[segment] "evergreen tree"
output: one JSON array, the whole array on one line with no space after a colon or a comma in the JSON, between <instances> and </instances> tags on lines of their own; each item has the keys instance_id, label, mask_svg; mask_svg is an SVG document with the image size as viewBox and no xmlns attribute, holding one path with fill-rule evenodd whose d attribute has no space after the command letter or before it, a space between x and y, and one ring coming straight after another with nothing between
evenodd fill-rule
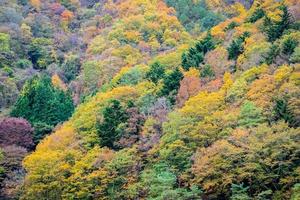
<instances>
[{"instance_id":1,"label":"evergreen tree","mask_svg":"<svg viewBox=\"0 0 300 200\"><path fill-rule=\"evenodd\" d=\"M278 8L282 11L282 14L280 14L280 20L278 21L272 21L267 15L264 20L264 25L263 29L267 36L269 41L272 42L281 37L286 29L288 29L292 23L291 18L291 16L288 10L287 6L283 5Z\"/></svg>"},{"instance_id":2,"label":"evergreen tree","mask_svg":"<svg viewBox=\"0 0 300 200\"><path fill-rule=\"evenodd\" d=\"M250 34L249 32L245 32L242 36L238 37L235 41L234 39L228 48L227 47L228 55L228 59L235 60L237 59L239 55L243 53L244 49L243 45L246 38L250 36Z\"/></svg>"},{"instance_id":3,"label":"evergreen tree","mask_svg":"<svg viewBox=\"0 0 300 200\"><path fill-rule=\"evenodd\" d=\"M280 53L280 49L278 45L274 44L270 47L270 48L268 52L267 51L267 55L264 57L266 64L268 64L269 65L273 63L276 58Z\"/></svg>"},{"instance_id":4,"label":"evergreen tree","mask_svg":"<svg viewBox=\"0 0 300 200\"><path fill-rule=\"evenodd\" d=\"M127 114L125 110L122 106L120 102L120 101L113 99L109 104L103 111L103 120L97 124L98 134L100 141L101 146L106 146L110 148L114 149L114 142L116 142L120 136L119 135L118 126L121 124L126 122L128 118Z\"/></svg>"},{"instance_id":5,"label":"evergreen tree","mask_svg":"<svg viewBox=\"0 0 300 200\"><path fill-rule=\"evenodd\" d=\"M180 68L176 68L174 71L164 77L163 82L164 84L162 90L161 88L161 93L163 96L168 95L173 91L177 92L180 86L180 82L183 78L183 74L182 73L179 69Z\"/></svg>"},{"instance_id":6,"label":"evergreen tree","mask_svg":"<svg viewBox=\"0 0 300 200\"><path fill-rule=\"evenodd\" d=\"M257 108L254 103L250 101L247 101L242 105L238 122L240 126L251 127L256 126L259 124L264 122L265 120L266 119L262 116L262 112L261 109Z\"/></svg>"},{"instance_id":7,"label":"evergreen tree","mask_svg":"<svg viewBox=\"0 0 300 200\"><path fill-rule=\"evenodd\" d=\"M11 116L25 118L35 126L35 124L39 124L39 128L41 123L46 127L51 127L57 125L57 124L66 120L70 117L73 112L74 108L73 102L70 94L63 91L53 86L51 80L48 76L44 76L40 77L36 76L25 84L22 90L21 94L14 107L11 113ZM36 132L34 133L40 136L35 135L34 138L42 138L41 134Z\"/></svg>"},{"instance_id":8,"label":"evergreen tree","mask_svg":"<svg viewBox=\"0 0 300 200\"><path fill-rule=\"evenodd\" d=\"M283 42L282 53L283 53L290 56L292 54L293 54L295 49L298 45L299 41L296 40L290 37L288 39Z\"/></svg>"},{"instance_id":9,"label":"evergreen tree","mask_svg":"<svg viewBox=\"0 0 300 200\"><path fill-rule=\"evenodd\" d=\"M204 59L204 55L209 51L214 49L215 47L215 42L213 39L213 38L209 32L206 37L202 40L198 42L197 42L195 46L190 48L188 51L183 53L182 56L182 66L186 71L190 69L188 68L195 67L199 67L200 63L202 63Z\"/></svg>"},{"instance_id":10,"label":"evergreen tree","mask_svg":"<svg viewBox=\"0 0 300 200\"><path fill-rule=\"evenodd\" d=\"M175 200L201 200L201 196L202 192L198 187L192 186L189 190L185 188L179 188L176 182L177 178L175 174L171 171L169 166L164 163L159 163L148 169L146 169L141 176L142 182L144 186L148 192L147 199L152 200L177 199Z\"/></svg>"},{"instance_id":11,"label":"evergreen tree","mask_svg":"<svg viewBox=\"0 0 300 200\"><path fill-rule=\"evenodd\" d=\"M247 22L254 23L258 20L264 17L265 15L265 11L261 8L257 8L254 12L246 21Z\"/></svg>"},{"instance_id":12,"label":"evergreen tree","mask_svg":"<svg viewBox=\"0 0 300 200\"><path fill-rule=\"evenodd\" d=\"M292 126L294 124L295 120L293 115L290 111L288 107L288 102L284 99L278 99L275 101L274 112L274 117L276 121L279 120L283 119L284 121L288 123Z\"/></svg>"},{"instance_id":13,"label":"evergreen tree","mask_svg":"<svg viewBox=\"0 0 300 200\"><path fill-rule=\"evenodd\" d=\"M155 83L156 85L158 81L163 78L165 74L165 70L163 66L158 62L156 62L150 66L150 70L146 73L146 78L151 81Z\"/></svg>"},{"instance_id":14,"label":"evergreen tree","mask_svg":"<svg viewBox=\"0 0 300 200\"><path fill-rule=\"evenodd\" d=\"M201 71L200 76L203 78L207 78L205 77L210 78L215 76L215 74L213 70L210 65L205 65Z\"/></svg>"},{"instance_id":15,"label":"evergreen tree","mask_svg":"<svg viewBox=\"0 0 300 200\"><path fill-rule=\"evenodd\" d=\"M249 198L248 191L249 187L245 187L243 183L238 185L236 184L232 184L231 189L232 194L230 198L230 200L251 200L250 196Z\"/></svg>"},{"instance_id":16,"label":"evergreen tree","mask_svg":"<svg viewBox=\"0 0 300 200\"><path fill-rule=\"evenodd\" d=\"M264 191L259 193L256 198L258 200L271 200L272 198L272 194L273 194L272 190L266 190Z\"/></svg>"}]
</instances>

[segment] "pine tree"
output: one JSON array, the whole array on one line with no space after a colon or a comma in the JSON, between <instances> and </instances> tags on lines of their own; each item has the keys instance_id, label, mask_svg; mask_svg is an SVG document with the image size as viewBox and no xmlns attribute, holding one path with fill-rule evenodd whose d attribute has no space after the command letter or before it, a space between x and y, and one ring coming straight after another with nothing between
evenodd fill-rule
<instances>
[{"instance_id":1,"label":"pine tree","mask_svg":"<svg viewBox=\"0 0 300 200\"><path fill-rule=\"evenodd\" d=\"M294 117L292 113L288 107L288 102L284 99L278 99L275 101L274 112L274 117L276 121L279 120L283 119L284 121L288 123L289 123L292 127L295 121Z\"/></svg>"},{"instance_id":2,"label":"pine tree","mask_svg":"<svg viewBox=\"0 0 300 200\"><path fill-rule=\"evenodd\" d=\"M119 137L118 126L122 123L126 122L128 118L127 114L125 110L122 106L120 102L120 101L113 99L109 104L104 110L102 114L103 114L103 120L97 124L98 134L100 141L101 146L105 146L114 149L114 142L118 140Z\"/></svg>"},{"instance_id":3,"label":"pine tree","mask_svg":"<svg viewBox=\"0 0 300 200\"><path fill-rule=\"evenodd\" d=\"M161 93L164 97L164 95L169 95L172 91L176 91L178 90L180 86L180 82L183 78L183 74L182 73L179 69L180 68L176 68L173 72L165 76L164 80L163 81L164 85L161 91Z\"/></svg>"},{"instance_id":4,"label":"pine tree","mask_svg":"<svg viewBox=\"0 0 300 200\"><path fill-rule=\"evenodd\" d=\"M215 72L213 70L210 65L205 65L201 71L200 75L202 78L206 78L206 77L210 78L215 76Z\"/></svg>"},{"instance_id":5,"label":"pine tree","mask_svg":"<svg viewBox=\"0 0 300 200\"><path fill-rule=\"evenodd\" d=\"M294 53L295 48L297 47L299 42L296 40L290 37L288 39L283 42L282 53L283 53L290 56L290 55Z\"/></svg>"},{"instance_id":6,"label":"pine tree","mask_svg":"<svg viewBox=\"0 0 300 200\"><path fill-rule=\"evenodd\" d=\"M215 42L212 36L209 32L206 37L202 40L198 42L197 42L195 46L190 48L188 51L183 53L182 56L182 65L183 69L187 71L192 67L199 67L199 65L203 62L204 58L204 55L209 51L214 49L215 47Z\"/></svg>"},{"instance_id":7,"label":"pine tree","mask_svg":"<svg viewBox=\"0 0 300 200\"><path fill-rule=\"evenodd\" d=\"M254 12L246 21L247 22L254 23L258 20L265 16L265 11L261 8L257 8Z\"/></svg>"},{"instance_id":8,"label":"pine tree","mask_svg":"<svg viewBox=\"0 0 300 200\"><path fill-rule=\"evenodd\" d=\"M156 85L158 81L163 78L165 74L165 70L163 66L158 62L156 62L150 66L150 70L146 73L146 78L151 81L155 83Z\"/></svg>"},{"instance_id":9,"label":"pine tree","mask_svg":"<svg viewBox=\"0 0 300 200\"><path fill-rule=\"evenodd\" d=\"M246 38L250 36L250 33L248 32L244 32L242 36L238 37L235 41L234 39L228 48L227 47L228 55L228 59L232 60L236 60L240 54L242 54L244 50L244 46L243 45Z\"/></svg>"},{"instance_id":10,"label":"pine tree","mask_svg":"<svg viewBox=\"0 0 300 200\"><path fill-rule=\"evenodd\" d=\"M238 185L236 184L232 184L231 189L232 194L230 198L230 200L251 200L250 196L249 198L248 191L249 187L245 187L243 183Z\"/></svg>"},{"instance_id":11,"label":"pine tree","mask_svg":"<svg viewBox=\"0 0 300 200\"><path fill-rule=\"evenodd\" d=\"M16 117L21 117L27 119L33 126L37 125L34 135L35 142L38 142L46 133L45 131L40 132L36 130L45 129L46 126L49 134L49 127L53 127L59 123L64 121L68 119L74 111L74 107L72 99L70 94L63 91L53 86L50 77L46 76L39 77L37 76L32 79L26 82L21 92L21 94L14 107L10 115ZM42 124L44 128L41 128L41 124Z\"/></svg>"},{"instance_id":12,"label":"pine tree","mask_svg":"<svg viewBox=\"0 0 300 200\"><path fill-rule=\"evenodd\" d=\"M269 41L272 42L281 37L286 29L288 29L292 23L291 16L291 15L288 10L287 6L283 5L278 8L282 11L282 14L280 14L280 21L273 21L267 16L265 17L264 22L264 27L263 29L267 36Z\"/></svg>"},{"instance_id":13,"label":"pine tree","mask_svg":"<svg viewBox=\"0 0 300 200\"><path fill-rule=\"evenodd\" d=\"M264 56L264 57L266 64L270 65L271 64L273 63L276 58L280 53L280 49L278 45L274 44L270 47L269 51L268 51L266 56Z\"/></svg>"}]
</instances>

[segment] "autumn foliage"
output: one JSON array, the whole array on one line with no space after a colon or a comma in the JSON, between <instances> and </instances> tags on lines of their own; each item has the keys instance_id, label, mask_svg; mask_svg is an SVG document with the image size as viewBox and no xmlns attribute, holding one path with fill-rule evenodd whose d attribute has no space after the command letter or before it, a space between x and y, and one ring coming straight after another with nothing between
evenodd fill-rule
<instances>
[{"instance_id":1,"label":"autumn foliage","mask_svg":"<svg viewBox=\"0 0 300 200\"><path fill-rule=\"evenodd\" d=\"M300 41L298 8L300 4L295 0L278 1L272 0L261 1L183 0L139 0L105 1L83 0L33 1L7 1L0 9L0 33L0 95L0 131L0 197L25 200L47 199L52 200L78 199L129 200L143 199L156 200L198 200L202 199L259 200L267 199L298 200L300 176L299 170L300 82Z\"/></svg>"}]
</instances>

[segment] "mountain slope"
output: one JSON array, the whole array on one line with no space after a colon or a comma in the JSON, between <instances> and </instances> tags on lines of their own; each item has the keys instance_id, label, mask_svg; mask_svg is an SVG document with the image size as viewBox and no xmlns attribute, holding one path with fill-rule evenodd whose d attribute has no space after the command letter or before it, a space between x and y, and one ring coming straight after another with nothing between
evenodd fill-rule
<instances>
[{"instance_id":1,"label":"mountain slope","mask_svg":"<svg viewBox=\"0 0 300 200\"><path fill-rule=\"evenodd\" d=\"M299 196L300 128L299 93L300 75L299 52L300 46L299 18L296 11L300 5L295 1L255 1L249 9L238 3L231 5L217 1L207 2L208 6L215 4L231 9L235 8L237 13L194 38L186 31L175 16L174 9L168 8L162 0L126 0L124 1L102 1L93 6L100 14L94 17L95 26L85 26L80 29L87 46L80 74L77 80L82 82L80 91L86 95L84 101L78 105L72 117L66 122L56 127L53 133L40 142L34 151L24 159L23 165L27 173L20 192L20 199L184 199L295 199Z\"/></svg>"}]
</instances>

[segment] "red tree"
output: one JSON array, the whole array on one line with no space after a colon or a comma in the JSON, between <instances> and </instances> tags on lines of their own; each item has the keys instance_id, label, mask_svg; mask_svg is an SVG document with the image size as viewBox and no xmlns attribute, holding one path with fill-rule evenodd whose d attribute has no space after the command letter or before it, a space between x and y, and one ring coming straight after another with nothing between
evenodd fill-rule
<instances>
[{"instance_id":1,"label":"red tree","mask_svg":"<svg viewBox=\"0 0 300 200\"><path fill-rule=\"evenodd\" d=\"M32 138L33 129L29 123L25 119L17 118L2 118L4 119L0 119L0 147L3 147L11 145L15 145L23 147L29 149L33 148L34 144Z\"/></svg>"}]
</instances>

